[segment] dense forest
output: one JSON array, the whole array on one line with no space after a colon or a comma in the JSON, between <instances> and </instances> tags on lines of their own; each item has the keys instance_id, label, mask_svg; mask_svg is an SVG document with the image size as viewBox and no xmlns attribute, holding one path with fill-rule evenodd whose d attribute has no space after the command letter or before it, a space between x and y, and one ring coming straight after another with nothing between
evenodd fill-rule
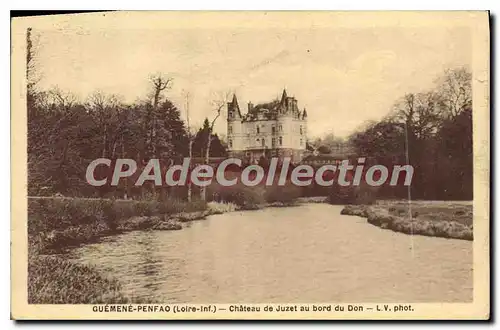
<instances>
[{"instance_id":1,"label":"dense forest","mask_svg":"<svg viewBox=\"0 0 500 330\"><path fill-rule=\"evenodd\" d=\"M465 68L447 69L443 75L437 78L432 89L424 92L406 94L395 103L391 112L382 121L369 123L365 128L351 135L349 141L353 146L357 155L362 155L390 168L394 164L410 164L415 168L410 192L411 198L435 200L471 200L473 195L472 102L472 74ZM377 198L388 198L392 197L407 198L408 190L404 186L392 187L387 186L378 191Z\"/></svg>"},{"instance_id":2,"label":"dense forest","mask_svg":"<svg viewBox=\"0 0 500 330\"><path fill-rule=\"evenodd\" d=\"M155 97L131 104L120 102L118 97L97 92L89 96L85 102L78 102L71 94L55 89L48 91L37 91L28 102L28 157L29 195L50 195L56 193L75 196L94 196L101 193L86 183L84 174L89 163L98 158L128 158L135 159L139 164L151 158L158 158L164 160L174 160L188 155L188 149L190 137L184 122L181 118L179 109L167 98ZM192 156L203 157L210 129L208 119L192 138ZM212 134L211 155L225 156L225 150L216 134Z\"/></svg>"},{"instance_id":3,"label":"dense forest","mask_svg":"<svg viewBox=\"0 0 500 330\"><path fill-rule=\"evenodd\" d=\"M131 185L126 179L120 186L113 188L106 186L98 188L89 185L85 180L85 172L89 163L98 158L130 158L144 164L151 158L174 160L189 156L202 158L206 156L207 142L210 135L210 157L223 157L227 155L223 141L217 135L212 133L213 123L206 118L203 125L196 131L182 120L179 108L168 99L168 91L172 88L173 80L165 75L157 74L149 77L150 93L141 100L126 104L119 95L109 95L98 90L81 101L69 92L56 88L44 91L38 87L39 76L36 61L36 50L32 42L31 30L27 32L27 55L28 167L28 194L33 196L61 194L69 196L104 197L123 197L124 185ZM388 166L410 163L415 168L410 197L418 199L472 199L472 104L471 73L465 68L445 70L443 75L437 78L432 89L424 92L406 94L397 101L388 116L377 122L369 123L349 137L348 144L358 156L368 157L371 161ZM403 186L392 187L386 186L378 191L379 198L408 198L408 189ZM328 153L340 142L334 137L330 137L333 146L323 145L321 151ZM219 102L219 116L223 103Z\"/></svg>"},{"instance_id":4,"label":"dense forest","mask_svg":"<svg viewBox=\"0 0 500 330\"><path fill-rule=\"evenodd\" d=\"M208 118L198 131L192 134L181 117L180 111L165 95L172 86L172 79L161 74L157 74L149 77L151 92L142 99L130 104L124 103L119 95L109 95L97 90L82 101L72 94L56 87L49 90L42 90L38 87L39 69L36 64L36 52L32 43L31 30L27 32L27 68L28 158L28 196L51 195L58 193L63 195L97 197L110 192L108 187L97 189L89 185L85 180L85 171L90 162L98 158L130 158L136 160L138 164L146 162L151 158L159 158L167 161L186 156L191 142L193 157L202 157L205 153L209 133L211 137L211 156L226 156L225 149L217 135L211 133L211 128Z\"/></svg>"}]
</instances>

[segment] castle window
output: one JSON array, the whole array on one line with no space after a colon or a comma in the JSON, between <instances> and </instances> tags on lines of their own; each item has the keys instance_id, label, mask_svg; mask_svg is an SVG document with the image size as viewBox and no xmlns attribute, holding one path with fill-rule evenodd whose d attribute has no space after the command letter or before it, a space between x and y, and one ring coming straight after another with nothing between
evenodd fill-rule
<instances>
[{"instance_id":1,"label":"castle window","mask_svg":"<svg viewBox=\"0 0 500 330\"><path fill-rule=\"evenodd\" d=\"M232 140L230 138L229 140L229 147L232 148L233 146Z\"/></svg>"},{"instance_id":2,"label":"castle window","mask_svg":"<svg viewBox=\"0 0 500 330\"><path fill-rule=\"evenodd\" d=\"M273 136L272 141L272 147L274 148L276 145L276 140Z\"/></svg>"},{"instance_id":3,"label":"castle window","mask_svg":"<svg viewBox=\"0 0 500 330\"><path fill-rule=\"evenodd\" d=\"M300 129L300 133L302 136L303 133L303 129L301 124ZM302 144L302 143L301 142L301 144Z\"/></svg>"},{"instance_id":4,"label":"castle window","mask_svg":"<svg viewBox=\"0 0 500 330\"><path fill-rule=\"evenodd\" d=\"M303 143L303 139L300 139L300 144L302 147Z\"/></svg>"},{"instance_id":5,"label":"castle window","mask_svg":"<svg viewBox=\"0 0 500 330\"><path fill-rule=\"evenodd\" d=\"M262 147L266 146L265 145L265 139L263 139L261 140L262 144Z\"/></svg>"},{"instance_id":6,"label":"castle window","mask_svg":"<svg viewBox=\"0 0 500 330\"><path fill-rule=\"evenodd\" d=\"M283 128L281 124L280 124L278 128L279 131L283 131Z\"/></svg>"},{"instance_id":7,"label":"castle window","mask_svg":"<svg viewBox=\"0 0 500 330\"><path fill-rule=\"evenodd\" d=\"M256 145L259 145L260 141L260 140L258 137L256 140Z\"/></svg>"},{"instance_id":8,"label":"castle window","mask_svg":"<svg viewBox=\"0 0 500 330\"><path fill-rule=\"evenodd\" d=\"M228 126L228 134L232 134L232 126Z\"/></svg>"},{"instance_id":9,"label":"castle window","mask_svg":"<svg viewBox=\"0 0 500 330\"><path fill-rule=\"evenodd\" d=\"M261 133L260 132L260 128L257 124L256 129L257 134Z\"/></svg>"},{"instance_id":10,"label":"castle window","mask_svg":"<svg viewBox=\"0 0 500 330\"><path fill-rule=\"evenodd\" d=\"M274 126L272 126L272 132L274 135L276 131L276 127Z\"/></svg>"},{"instance_id":11,"label":"castle window","mask_svg":"<svg viewBox=\"0 0 500 330\"><path fill-rule=\"evenodd\" d=\"M279 145L282 146L282 138L280 135L279 140Z\"/></svg>"}]
</instances>

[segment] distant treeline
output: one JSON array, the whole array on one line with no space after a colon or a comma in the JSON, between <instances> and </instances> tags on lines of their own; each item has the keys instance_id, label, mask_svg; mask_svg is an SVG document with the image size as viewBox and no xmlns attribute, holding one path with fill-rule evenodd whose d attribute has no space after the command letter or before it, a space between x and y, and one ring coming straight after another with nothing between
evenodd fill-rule
<instances>
[{"instance_id":1,"label":"distant treeline","mask_svg":"<svg viewBox=\"0 0 500 330\"><path fill-rule=\"evenodd\" d=\"M44 91L37 87L36 54L33 50L28 29L27 50L28 170L28 194L34 196L53 195L58 193L68 196L95 197L124 197L134 183L130 180L122 179L117 187L93 187L86 182L85 175L88 164L98 158L132 158L139 164L145 164L149 159L176 160L183 157L206 157L207 141L211 137L209 157L227 157L225 145L212 130L213 125L206 118L202 127L192 134L181 117L179 109L166 96L173 80L160 74L150 77L151 93L141 100L131 103L125 103L120 96L95 92L82 101L70 93L56 88ZM373 122L349 137L348 145L353 147L356 155L366 157L372 161L390 168L395 164L405 164L409 162L415 168L411 191L411 198L424 199L472 199L472 103L471 74L465 67L446 71L429 91L407 94L397 101L389 116L378 122ZM155 188L151 185L134 188L133 196L152 193L155 197L173 195L184 199L188 194L185 186L174 189ZM403 186L394 187L384 186L377 191L378 198L408 198L408 189ZM332 193L321 187L306 187L302 193L306 195L326 195Z\"/></svg>"},{"instance_id":2,"label":"distant treeline","mask_svg":"<svg viewBox=\"0 0 500 330\"><path fill-rule=\"evenodd\" d=\"M159 158L165 160L187 156L190 137L185 124L180 115L179 109L168 99L153 95L149 98L130 104L123 103L118 96L97 92L91 95L83 102L78 102L74 96L58 89L47 91L31 90L27 101L28 113L28 195L51 195L57 193L69 196L78 196L97 197L112 193L108 187L97 188L89 185L85 180L85 172L89 163L98 158L130 158L142 163L151 158ZM209 123L206 119L204 124L192 138L192 157L204 157L209 131ZM216 134L212 134L211 157L225 157L227 152Z\"/></svg>"},{"instance_id":3,"label":"distant treeline","mask_svg":"<svg viewBox=\"0 0 500 330\"><path fill-rule=\"evenodd\" d=\"M417 93L408 93L396 102L392 111L387 117L378 122L373 122L363 129L351 135L350 142L354 147L357 155L369 157L378 163L389 167L395 164L404 164L408 161L415 169L410 192L411 198L437 200L472 200L473 186L472 108L472 74L464 68L446 70L442 76L437 78L434 87L429 91ZM377 198L408 198L408 188L403 186L395 187L385 186L378 190Z\"/></svg>"}]
</instances>

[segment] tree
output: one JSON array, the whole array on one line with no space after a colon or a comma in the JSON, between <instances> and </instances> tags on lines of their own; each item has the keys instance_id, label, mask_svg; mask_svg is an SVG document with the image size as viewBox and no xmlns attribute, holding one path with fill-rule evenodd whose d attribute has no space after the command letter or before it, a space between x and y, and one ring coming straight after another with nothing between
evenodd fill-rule
<instances>
[{"instance_id":1,"label":"tree","mask_svg":"<svg viewBox=\"0 0 500 330\"><path fill-rule=\"evenodd\" d=\"M158 108L158 113L164 126L162 127L165 131L169 132L172 146L172 156L176 157L180 157L184 156L188 154L188 134L185 125L180 116L180 112L176 106L169 100L165 100Z\"/></svg>"},{"instance_id":2,"label":"tree","mask_svg":"<svg viewBox=\"0 0 500 330\"><path fill-rule=\"evenodd\" d=\"M86 104L86 110L92 120L98 129L95 133L100 136L101 144L100 150L101 150L101 158L115 158L117 137L120 133L117 123L121 109L121 105L119 99L116 95L107 95L100 91L96 91L88 97Z\"/></svg>"},{"instance_id":3,"label":"tree","mask_svg":"<svg viewBox=\"0 0 500 330\"><path fill-rule=\"evenodd\" d=\"M403 124L408 128L409 136L410 140L429 138L436 133L439 126L442 120L441 114L441 110L439 107L439 95L431 91L430 92L418 93L416 94L412 93L406 94L403 98L396 102L393 108L393 112L388 118L389 121L397 122Z\"/></svg>"},{"instance_id":4,"label":"tree","mask_svg":"<svg viewBox=\"0 0 500 330\"><path fill-rule=\"evenodd\" d=\"M193 148L193 154L198 157L205 157L206 155L208 140L209 132L211 131L209 119L205 118L203 125L198 131L194 137ZM210 134L211 138L210 149L210 157L223 157L227 156L226 149L220 140L217 134Z\"/></svg>"},{"instance_id":5,"label":"tree","mask_svg":"<svg viewBox=\"0 0 500 330\"><path fill-rule=\"evenodd\" d=\"M440 188L437 192L438 198L443 199L464 199L469 200L473 198L473 151L472 136L473 132L472 123L472 109L466 107L455 117L445 120L437 137L437 152L439 168L439 175L436 179Z\"/></svg>"},{"instance_id":6,"label":"tree","mask_svg":"<svg viewBox=\"0 0 500 330\"><path fill-rule=\"evenodd\" d=\"M229 93L224 93L226 94L219 93L216 98L213 99L211 104L216 113L215 116L211 122L208 121L208 118L205 119L204 126L207 131L207 141L205 153L204 158L204 164L209 164L210 152L212 141L212 134L214 126L217 120L221 115L223 109L226 105L229 99ZM200 196L202 200L206 201L206 188L201 186L200 191Z\"/></svg>"},{"instance_id":7,"label":"tree","mask_svg":"<svg viewBox=\"0 0 500 330\"><path fill-rule=\"evenodd\" d=\"M344 154L348 152L349 147L349 143L343 139L338 137L331 133L315 139L312 143L311 147L316 148L319 153L324 154L329 154L333 153L340 154Z\"/></svg>"},{"instance_id":8,"label":"tree","mask_svg":"<svg viewBox=\"0 0 500 330\"><path fill-rule=\"evenodd\" d=\"M460 68L452 69L447 69L444 74L436 80L438 87L438 92L441 104L442 105L447 116L453 118L459 115L463 110L472 108L472 74L465 66Z\"/></svg>"},{"instance_id":9,"label":"tree","mask_svg":"<svg viewBox=\"0 0 500 330\"><path fill-rule=\"evenodd\" d=\"M26 30L26 70L27 92L27 97L28 113L30 110L34 110L34 106L36 94L36 85L38 81L36 73L36 64L35 66L36 56L35 47L33 42L32 31L31 27Z\"/></svg>"},{"instance_id":10,"label":"tree","mask_svg":"<svg viewBox=\"0 0 500 330\"><path fill-rule=\"evenodd\" d=\"M380 161L387 160L398 159L404 157L405 143L405 135L404 128L394 123L387 121L382 121L377 123L373 123L363 131L357 132L351 135L349 138L350 143L354 146L356 153L360 156L376 158Z\"/></svg>"},{"instance_id":11,"label":"tree","mask_svg":"<svg viewBox=\"0 0 500 330\"><path fill-rule=\"evenodd\" d=\"M167 149L171 149L171 146L167 146L170 139L168 131L162 130L159 131L159 122L164 121L164 119L159 116L158 107L163 96L162 92L167 89L171 89L172 78L167 78L162 74L157 74L150 77L153 88L153 94L151 107L147 106L148 112L148 116L151 121L149 124L150 128L148 138L149 136L149 141L148 146L153 157L159 157L158 150L160 147L164 154Z\"/></svg>"},{"instance_id":12,"label":"tree","mask_svg":"<svg viewBox=\"0 0 500 330\"><path fill-rule=\"evenodd\" d=\"M190 118L190 114L189 109L190 111L189 105L190 107L189 100L190 95L189 92L185 94L186 104L186 115L187 127L188 149L188 156L190 160L192 160L193 152L193 145L195 137L195 135L191 133ZM187 198L188 202L191 202L192 198L192 184L191 180L188 180Z\"/></svg>"},{"instance_id":13,"label":"tree","mask_svg":"<svg viewBox=\"0 0 500 330\"><path fill-rule=\"evenodd\" d=\"M356 150L357 154L375 158L378 164L388 165L408 163L414 167L414 171L411 189L413 198L434 199L472 199L472 130L471 75L463 68L446 70L444 75L438 78L433 89L418 93L408 93L396 101L389 115L381 121L370 124L352 135L350 139ZM392 192L383 188L378 192L387 196ZM399 197L404 197L404 190L396 191Z\"/></svg>"}]
</instances>

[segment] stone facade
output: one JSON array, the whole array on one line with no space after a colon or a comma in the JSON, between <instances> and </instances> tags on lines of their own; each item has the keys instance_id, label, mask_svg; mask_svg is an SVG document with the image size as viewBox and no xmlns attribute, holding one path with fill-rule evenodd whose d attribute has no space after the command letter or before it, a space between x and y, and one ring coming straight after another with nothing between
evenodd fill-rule
<instances>
[{"instance_id":1,"label":"stone facade","mask_svg":"<svg viewBox=\"0 0 500 330\"><path fill-rule=\"evenodd\" d=\"M250 163L257 163L263 157L269 158L274 157L291 157L294 164L300 162L306 149L307 137L307 110L299 111L296 98L287 96L286 90L284 90L281 99L255 106L249 101L248 106L248 113L242 114L235 94L232 101L227 104L228 109L227 130L229 156L244 159Z\"/></svg>"}]
</instances>

